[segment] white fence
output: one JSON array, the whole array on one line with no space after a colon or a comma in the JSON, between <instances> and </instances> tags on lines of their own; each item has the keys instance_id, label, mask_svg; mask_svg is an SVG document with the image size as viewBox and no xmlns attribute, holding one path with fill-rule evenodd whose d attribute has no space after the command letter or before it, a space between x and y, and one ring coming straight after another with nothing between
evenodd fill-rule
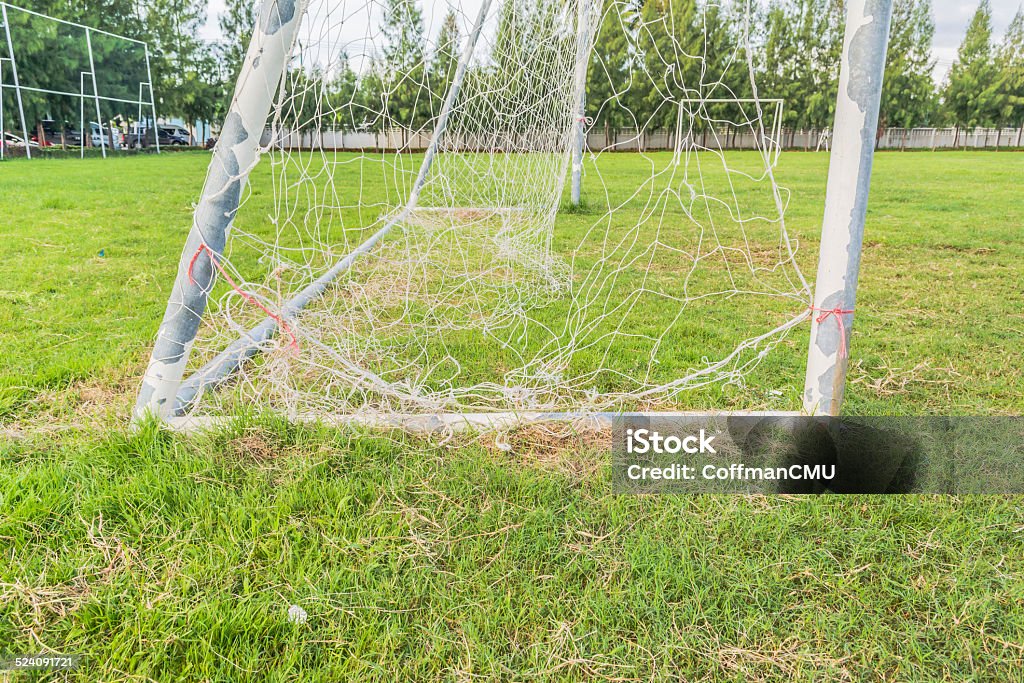
<instances>
[{"instance_id":1,"label":"white fence","mask_svg":"<svg viewBox=\"0 0 1024 683\"><path fill-rule=\"evenodd\" d=\"M1022 146L1022 134L1024 128L978 129L968 131L951 128L938 129L932 128L917 128L913 129L891 128L886 130L879 140L877 145L881 149L914 149L1018 147Z\"/></svg>"},{"instance_id":2,"label":"white fence","mask_svg":"<svg viewBox=\"0 0 1024 683\"><path fill-rule=\"evenodd\" d=\"M877 149L935 149L964 148L968 149L1021 147L1024 143L1024 128L978 129L967 131L954 128L888 128L877 140ZM587 138L590 150L637 151L673 150L676 141L665 131L657 131L640 135L634 130L622 130L615 134L608 134L599 130L592 130ZM826 150L830 143L830 131L814 129L806 130L782 129L780 144L783 149L812 150ZM724 131L716 135L709 132L698 136L693 142L700 146L712 149L752 149L763 146L755 144L760 138L753 133Z\"/></svg>"},{"instance_id":3,"label":"white fence","mask_svg":"<svg viewBox=\"0 0 1024 683\"><path fill-rule=\"evenodd\" d=\"M264 132L261 142L262 146L269 146L273 140L273 146L285 149L360 150L378 149L383 150L405 149L410 150L421 150L427 147L430 141L431 131L411 131L399 129L390 129L382 132L358 132L339 130L309 131L301 132L295 131L274 133L268 130Z\"/></svg>"},{"instance_id":4,"label":"white fence","mask_svg":"<svg viewBox=\"0 0 1024 683\"><path fill-rule=\"evenodd\" d=\"M336 130L299 132L294 131L275 136L270 130L264 132L262 144L288 149L353 150L423 150L429 143L432 132L392 129L379 132L356 132ZM978 129L967 131L954 128L888 128L877 140L877 149L963 149L1024 147L1024 128ZM587 142L591 151L648 151L671 150L675 148L675 135L664 129L639 134L634 130L620 130L613 133L595 129L590 131ZM754 149L759 136L731 129L717 134L709 131L694 138L693 144L712 149ZM828 131L784 129L781 134L782 149L811 150L827 150L830 142Z\"/></svg>"}]
</instances>

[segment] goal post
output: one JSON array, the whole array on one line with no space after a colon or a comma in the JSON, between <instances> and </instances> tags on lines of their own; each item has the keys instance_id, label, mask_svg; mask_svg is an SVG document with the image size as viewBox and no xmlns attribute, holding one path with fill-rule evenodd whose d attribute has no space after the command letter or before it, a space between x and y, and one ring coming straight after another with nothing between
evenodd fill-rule
<instances>
[{"instance_id":1,"label":"goal post","mask_svg":"<svg viewBox=\"0 0 1024 683\"><path fill-rule=\"evenodd\" d=\"M578 3L578 12L577 29L580 34L575 64L575 88L577 105L574 126L574 138L572 147L570 200L572 205L576 207L580 206L582 185L583 161L586 148L587 123L586 110L586 83L590 58L590 20L591 4L590 0L585 0Z\"/></svg>"},{"instance_id":2,"label":"goal post","mask_svg":"<svg viewBox=\"0 0 1024 683\"><path fill-rule=\"evenodd\" d=\"M257 159L261 139L302 19L304 0L264 0L227 115L210 163L202 194L194 212L193 222L180 259L176 277L138 397L134 413L137 419L151 412L164 420L170 416L217 273L217 262L221 256L250 171Z\"/></svg>"},{"instance_id":3,"label":"goal post","mask_svg":"<svg viewBox=\"0 0 1024 683\"><path fill-rule=\"evenodd\" d=\"M811 314L811 332L804 393L804 410L809 414L839 415L844 394L865 222L892 11L892 0L851 0L847 6L847 22L843 47L815 291Z\"/></svg>"},{"instance_id":4,"label":"goal post","mask_svg":"<svg viewBox=\"0 0 1024 683\"><path fill-rule=\"evenodd\" d=\"M568 174L572 203L579 204L589 61L603 13L618 12L639 22L628 1L530 0L483 0L474 16L461 15L466 32L447 72L440 42L409 62L364 37L343 36L323 49L336 62L296 68L291 59L295 48L311 50L301 23L313 22L312 35L327 35L332 11L309 9L318 0L265 0L204 185L133 416L154 415L177 429L216 424L220 418L192 410L233 383L247 406L264 400L292 418L421 430L502 427L526 421L604 419L642 406L669 409L681 392L718 383L738 383L809 316L812 326L803 411L834 415L841 403L857 271L892 0L850 0L816 292L813 296L796 263L773 170L779 159L782 101L769 99L702 96L693 101L749 103L775 116L770 125L757 120L764 169L736 171L723 153L679 171L653 164L637 190L604 185L608 209L580 232L555 238L555 218ZM267 227L235 225L250 172L264 153L274 157L274 213ZM764 299L771 324L736 342L687 322L685 314L729 326L736 318L735 301L744 297ZM323 121L328 117L377 152L326 150ZM307 129L322 146L307 154L281 142L301 138ZM425 117L416 108L431 100L445 83L435 114ZM681 103L669 92L650 120ZM378 0L366 0L365 20L379 16ZM268 124L282 138L260 143ZM756 192L762 196L749 211L739 205ZM656 36L645 48L664 61ZM660 328L642 318L656 309ZM731 193L727 202L708 196L713 191ZM710 304L720 299L726 308L718 315Z\"/></svg>"}]
</instances>

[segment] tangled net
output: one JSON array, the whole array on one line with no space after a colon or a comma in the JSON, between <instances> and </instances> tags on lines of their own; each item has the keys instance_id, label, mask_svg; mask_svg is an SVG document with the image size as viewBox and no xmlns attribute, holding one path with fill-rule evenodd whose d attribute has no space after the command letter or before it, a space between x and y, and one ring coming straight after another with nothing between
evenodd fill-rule
<instances>
[{"instance_id":1,"label":"tangled net","mask_svg":"<svg viewBox=\"0 0 1024 683\"><path fill-rule=\"evenodd\" d=\"M223 270L193 352L198 368L274 311L282 327L240 371L230 387L200 397L192 412L232 412L240 405L261 405L290 415L518 411L592 411L678 405L683 393L709 384L738 383L806 317L810 294L784 221L787 194L774 180L781 104L758 99L747 8L705 3L687 18L672 14L670 4L563 0L497 0L485 11L476 42L467 50L481 4L418 7L410 0L314 0L307 10L296 51L263 142L265 163L256 168L218 268ZM289 309L289 301L375 235L380 238L299 314ZM588 132L582 209L571 207L566 196L573 148L581 126ZM461 58L465 62L461 88L450 98ZM438 123L447 97L451 104L443 132ZM435 150L428 169L423 158L433 139ZM587 120L579 114L585 84Z\"/></svg>"}]
</instances>

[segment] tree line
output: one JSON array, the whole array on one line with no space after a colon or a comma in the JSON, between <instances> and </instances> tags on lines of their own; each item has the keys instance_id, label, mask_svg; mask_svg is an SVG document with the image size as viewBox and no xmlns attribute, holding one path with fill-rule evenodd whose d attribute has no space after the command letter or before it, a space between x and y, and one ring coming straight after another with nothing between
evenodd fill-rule
<instances>
[{"instance_id":1,"label":"tree line","mask_svg":"<svg viewBox=\"0 0 1024 683\"><path fill-rule=\"evenodd\" d=\"M672 128L680 99L752 97L751 68L759 97L785 99L783 126L790 129L826 129L833 118L844 27L844 0L768 0L748 3L744 0L622 0L604 7L587 76L587 114L600 130ZM990 0L982 0L968 27L954 64L942 84L935 84L931 46L934 30L931 0L895 0L880 116L880 127L974 126L1018 126L1024 124L1024 11L1019 10L1002 40L994 41ZM379 54L357 73L343 52L329 65L293 65L286 87L292 112L305 128L379 129L396 122L415 130L435 117L454 73L462 41L455 13L447 13L437 39L429 40L418 0L384 0ZM225 113L257 16L256 0L229 0L218 21L222 38L212 44L199 38L208 0L90 0L34 0L30 9L148 42L158 114L191 120L219 121ZM528 80L545 76L542 69L523 66L544 59L542 37L552 30L563 0L518 0L502 3L493 55L467 77L471 80L493 78L511 111L516 105L512 92L534 92L543 85ZM44 40L23 37L16 48L20 65L35 60L40 74L55 73L82 57L71 50L56 50ZM34 106L76 121L79 102L55 103L51 99ZM61 85L78 92L80 81Z\"/></svg>"},{"instance_id":2,"label":"tree line","mask_svg":"<svg viewBox=\"0 0 1024 683\"><path fill-rule=\"evenodd\" d=\"M660 102L679 95L735 98L752 96L746 63L751 62L759 97L784 99L783 127L790 129L827 129L833 120L845 26L843 0L772 0L762 5L753 4L750 13L729 6L685 0L636 0L634 13L606 13L590 70L588 94L595 123L608 129L671 126L672 111L659 112ZM967 29L955 63L943 83L935 83L931 45L935 30L930 0L895 0L880 111L879 128L949 127L968 128L1024 125L1024 10L1018 10L1001 42L994 42L990 0L981 1ZM703 55L699 61L687 56Z\"/></svg>"},{"instance_id":3,"label":"tree line","mask_svg":"<svg viewBox=\"0 0 1024 683\"><path fill-rule=\"evenodd\" d=\"M784 99L783 127L791 130L828 128L833 120L845 24L844 0L769 0L765 3L711 0L620 0L609 7L606 2L586 77L587 115L599 130L673 129L681 99L752 97L751 70L758 97ZM933 77L936 65L930 53L935 30L931 0L895 0L879 119L879 135L885 128L944 127L1015 127L1024 125L1024 9L1018 10L1001 42L994 40L990 0L982 0L968 26L953 67L940 84ZM329 107L309 99L310 112L296 118L320 126L315 109L348 113L347 119L329 123L350 129L369 118L371 130L390 120L416 130L437 113L455 65L460 39L454 13L447 16L433 52L428 45L422 14L415 0L385 0L384 24L385 50L366 75L358 76L346 65L328 75L313 69L292 75L296 90L327 93ZM507 78L513 73L521 81L531 78L526 62L544 46L528 43L552 27L543 25L548 0L522 0L504 5L488 66ZM479 66L468 78L483 78L488 67ZM715 106L728 118L727 105L706 106L713 119ZM370 112L371 116L351 116L354 111ZM541 13L541 19L520 16Z\"/></svg>"}]
</instances>

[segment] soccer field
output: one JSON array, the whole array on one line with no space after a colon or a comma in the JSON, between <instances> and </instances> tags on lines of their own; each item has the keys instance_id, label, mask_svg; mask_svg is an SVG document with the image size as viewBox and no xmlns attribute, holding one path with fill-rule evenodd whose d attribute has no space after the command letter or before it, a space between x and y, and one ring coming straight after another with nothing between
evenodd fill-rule
<instances>
[{"instance_id":1,"label":"soccer field","mask_svg":"<svg viewBox=\"0 0 1024 683\"><path fill-rule=\"evenodd\" d=\"M606 445L590 438L546 439L531 431L510 435L511 452L496 448L493 436L442 443L409 437L352 434L255 417L214 436L178 437L150 428L130 433L127 420L164 306L210 156L199 152L113 159L21 161L0 164L0 640L20 652L48 650L86 654L81 680L396 680L1014 680L1024 665L1024 513L1014 497L784 498L611 496ZM1024 155L1006 152L879 153L875 161L844 411L848 414L1022 414L1024 406L1020 343L1024 330L1024 203L1019 199ZM680 398L680 407L799 409L809 326L801 326L739 386L714 387ZM786 219L803 273L814 277L828 156L783 152L776 177L791 192ZM599 170L609 186L650 172L638 155L606 154ZM585 210L559 214L554 239L577 234L593 221L601 201L585 183ZM272 199L269 173L259 170L241 217L257 225ZM293 603L308 612L308 623L290 624L286 614ZM717 329L724 348L742 332L739 318L735 330Z\"/></svg>"}]
</instances>

